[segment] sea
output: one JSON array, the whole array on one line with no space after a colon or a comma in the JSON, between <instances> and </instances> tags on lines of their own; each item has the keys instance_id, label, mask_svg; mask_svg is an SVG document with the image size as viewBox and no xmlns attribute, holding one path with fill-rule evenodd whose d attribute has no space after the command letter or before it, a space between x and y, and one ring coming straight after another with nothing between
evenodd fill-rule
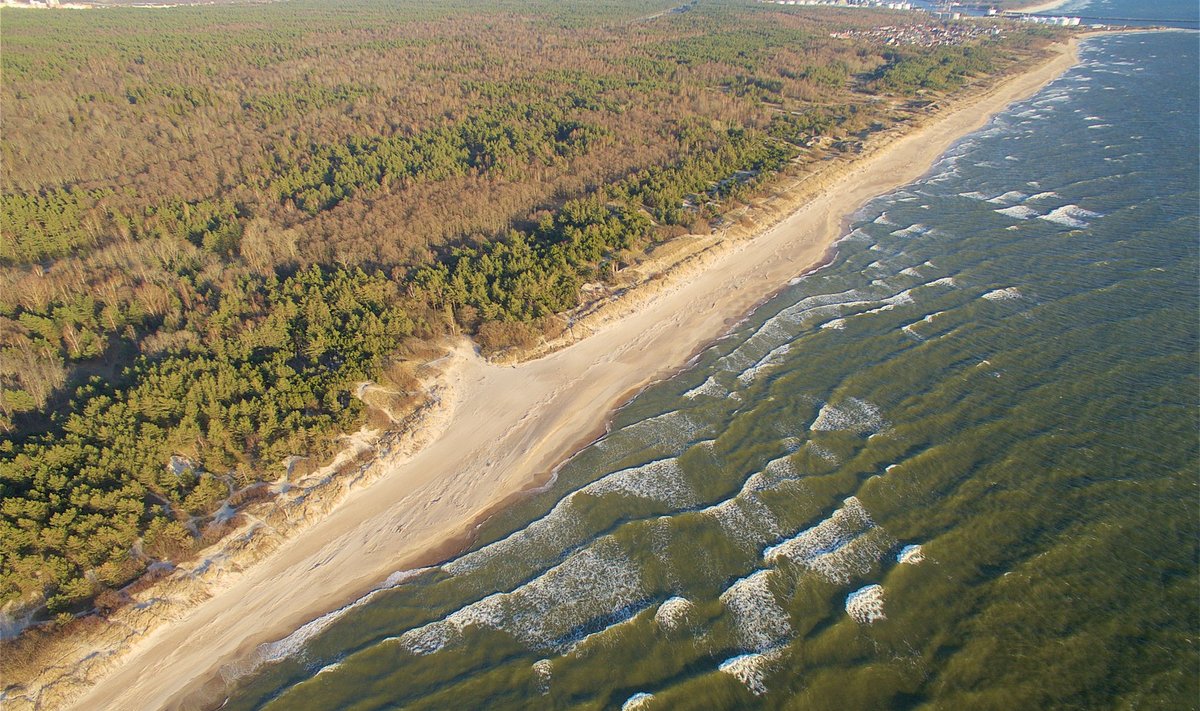
<instances>
[{"instance_id":1,"label":"sea","mask_svg":"<svg viewBox=\"0 0 1200 711\"><path fill-rule=\"evenodd\" d=\"M1198 34L1180 31L1107 35L1084 41L1079 65L952 147L922 179L872 201L854 215L830 265L795 279L672 378L648 388L615 414L608 433L560 466L552 485L484 523L471 550L436 567L398 573L362 599L258 650L253 660L223 669L231 691L225 709L1004 709L1196 709L1200 695L1200 236ZM1114 14L1160 4L1102 0Z\"/></svg>"}]
</instances>

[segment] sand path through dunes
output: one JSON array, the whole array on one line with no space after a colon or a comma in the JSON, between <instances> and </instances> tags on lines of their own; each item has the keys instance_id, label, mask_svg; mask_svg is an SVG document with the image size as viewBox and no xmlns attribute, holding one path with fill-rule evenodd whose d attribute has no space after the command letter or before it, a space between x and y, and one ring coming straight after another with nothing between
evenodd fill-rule
<instances>
[{"instance_id":1,"label":"sand path through dunes","mask_svg":"<svg viewBox=\"0 0 1200 711\"><path fill-rule=\"evenodd\" d=\"M612 406L631 391L682 366L695 351L772 292L820 261L839 232L843 218L872 197L916 179L957 139L1018 98L1028 96L1075 62L1074 43L1059 47L1051 60L1014 77L852 165L807 205L757 238L735 242L703 266L650 297L634 311L566 349L516 367L488 364L463 345L453 355L453 416L440 437L372 484L350 494L340 506L174 622L161 626L136 645L117 667L74 703L79 709L148 709L190 706L204 681L214 679L224 664L250 656L257 644L283 638L301 625L363 594L396 570L416 565L434 549L463 534L479 516L516 492L540 482L589 435L600 432Z\"/></svg>"}]
</instances>

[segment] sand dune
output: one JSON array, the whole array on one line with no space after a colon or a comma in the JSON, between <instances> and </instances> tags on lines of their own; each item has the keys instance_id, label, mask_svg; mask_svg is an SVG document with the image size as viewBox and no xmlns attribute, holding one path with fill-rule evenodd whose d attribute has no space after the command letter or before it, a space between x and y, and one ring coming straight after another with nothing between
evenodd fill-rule
<instances>
[{"instance_id":1,"label":"sand dune","mask_svg":"<svg viewBox=\"0 0 1200 711\"><path fill-rule=\"evenodd\" d=\"M221 684L213 682L223 665L251 654L258 644L283 637L300 626L366 592L394 571L430 562L451 540L461 540L478 518L516 493L544 481L554 467L602 428L613 406L637 389L683 365L692 354L771 293L819 262L840 232L845 217L869 199L920 176L954 141L1015 100L1030 95L1075 62L1074 44L1059 47L1052 59L932 118L927 125L891 142L806 190L806 204L777 225L753 238L729 242L680 270L652 294L635 295L624 307L627 313L599 326L586 338L537 360L514 366L487 363L465 345L456 350L450 370L453 416L432 443L373 483L349 494L329 515L285 543L264 560L228 580L226 586L176 620L146 635L74 704L79 709L141 709L194 706L204 691L211 703Z\"/></svg>"}]
</instances>

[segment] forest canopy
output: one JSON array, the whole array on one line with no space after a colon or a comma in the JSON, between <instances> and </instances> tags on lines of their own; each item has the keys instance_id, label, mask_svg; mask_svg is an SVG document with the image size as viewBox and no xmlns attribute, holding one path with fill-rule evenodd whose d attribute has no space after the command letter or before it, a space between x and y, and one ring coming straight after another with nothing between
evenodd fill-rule
<instances>
[{"instance_id":1,"label":"forest canopy","mask_svg":"<svg viewBox=\"0 0 1200 711\"><path fill-rule=\"evenodd\" d=\"M578 305L583 284L608 278L628 256L688 230L708 232L732 207L794 161L821 160L878 130L915 117L913 97L932 97L1013 66L1045 44L1045 30L1005 29L957 46L897 46L831 34L914 21L914 15L885 11L790 7L736 1L632 2L351 0L75 12L0 10L3 127L0 154L0 603L45 600L51 614L85 610L100 593L125 585L157 561L180 561L196 549L212 516L237 490L282 476L291 457L327 458L338 435L362 425L365 407L351 393L421 344L466 331L491 350L536 342L560 314Z\"/></svg>"}]
</instances>

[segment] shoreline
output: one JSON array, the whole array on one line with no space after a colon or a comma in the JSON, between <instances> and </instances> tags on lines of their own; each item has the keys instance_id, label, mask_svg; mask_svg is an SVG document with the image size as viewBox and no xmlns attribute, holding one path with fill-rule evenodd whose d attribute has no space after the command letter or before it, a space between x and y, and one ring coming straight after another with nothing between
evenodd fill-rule
<instances>
[{"instance_id":1,"label":"shoreline","mask_svg":"<svg viewBox=\"0 0 1200 711\"><path fill-rule=\"evenodd\" d=\"M471 543L479 523L500 508L546 484L564 462L605 431L614 411L648 386L688 367L689 360L796 277L828 263L848 217L868 200L918 179L945 150L1010 104L1031 95L1077 62L1078 37L1072 37L1031 68L950 102L948 107L912 126L886 131L865 155L784 179L769 198L754 201L765 222L730 238L705 235L660 281L647 284L596 312L580 329L589 333L516 366L485 362L467 345L456 347L447 370L446 418L415 452L385 459L372 484L351 489L328 515L280 542L270 555L222 580L223 586L182 614L148 631L94 674L91 687L41 701L79 708L191 708L223 695L222 673L232 664L252 657L261 644L286 639L300 628L363 598L393 572L437 563Z\"/></svg>"}]
</instances>

